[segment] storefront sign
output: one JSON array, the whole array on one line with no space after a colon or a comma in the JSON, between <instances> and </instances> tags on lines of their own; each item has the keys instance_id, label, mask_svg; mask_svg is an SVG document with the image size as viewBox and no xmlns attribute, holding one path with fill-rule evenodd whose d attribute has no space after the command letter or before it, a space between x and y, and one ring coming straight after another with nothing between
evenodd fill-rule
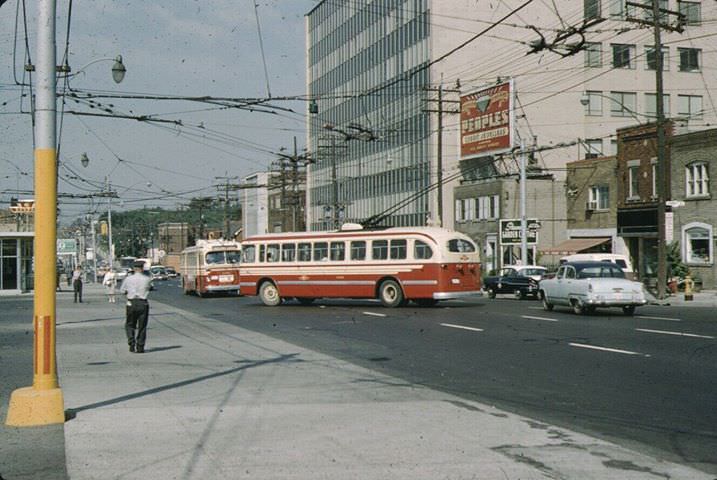
<instances>
[{"instance_id":1,"label":"storefront sign","mask_svg":"<svg viewBox=\"0 0 717 480\"><path fill-rule=\"evenodd\" d=\"M500 242L502 245L515 244L522 244L521 229L521 219L509 219L507 220L500 220ZM538 231L541 227L540 222L536 219L527 219L527 244L536 244Z\"/></svg>"},{"instance_id":2,"label":"storefront sign","mask_svg":"<svg viewBox=\"0 0 717 480\"><path fill-rule=\"evenodd\" d=\"M460 101L461 110L460 114L461 126L460 131L461 153L461 159L500 152L509 150L513 144L513 80L461 96Z\"/></svg>"}]
</instances>

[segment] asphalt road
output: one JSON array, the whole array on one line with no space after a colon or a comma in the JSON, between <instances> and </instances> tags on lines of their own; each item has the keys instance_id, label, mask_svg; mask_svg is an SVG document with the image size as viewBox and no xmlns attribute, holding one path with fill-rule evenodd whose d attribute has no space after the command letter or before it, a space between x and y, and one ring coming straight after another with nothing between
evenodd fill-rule
<instances>
[{"instance_id":1,"label":"asphalt road","mask_svg":"<svg viewBox=\"0 0 717 480\"><path fill-rule=\"evenodd\" d=\"M505 298L445 302L434 308L410 307L389 310L372 301L321 301L307 307L291 302L278 307L264 307L257 297L229 297L203 298L182 295L175 279L158 283L153 299L257 331L416 383L606 439L663 458L717 474L717 319L712 309L695 307L642 307L634 317L624 317L619 310L605 310L591 316L576 316L565 308L545 313L538 302Z\"/></svg>"}]
</instances>

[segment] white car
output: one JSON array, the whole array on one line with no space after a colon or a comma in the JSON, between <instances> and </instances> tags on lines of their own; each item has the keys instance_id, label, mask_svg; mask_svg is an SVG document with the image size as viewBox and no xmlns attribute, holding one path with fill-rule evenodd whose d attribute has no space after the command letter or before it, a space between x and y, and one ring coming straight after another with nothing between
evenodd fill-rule
<instances>
[{"instance_id":1,"label":"white car","mask_svg":"<svg viewBox=\"0 0 717 480\"><path fill-rule=\"evenodd\" d=\"M550 311L556 305L571 306L576 314L593 313L597 308L608 307L621 307L625 315L633 315L636 307L647 304L644 288L641 283L626 279L623 270L615 264L610 262L589 262L569 262L560 266L558 272L554 277L541 280L539 284L539 293L545 310Z\"/></svg>"}]
</instances>

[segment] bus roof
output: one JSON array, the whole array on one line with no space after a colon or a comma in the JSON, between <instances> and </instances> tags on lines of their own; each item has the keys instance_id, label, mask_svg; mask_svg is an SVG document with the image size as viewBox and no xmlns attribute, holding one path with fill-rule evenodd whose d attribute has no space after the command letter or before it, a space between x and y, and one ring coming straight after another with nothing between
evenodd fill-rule
<instances>
[{"instance_id":1,"label":"bus roof","mask_svg":"<svg viewBox=\"0 0 717 480\"><path fill-rule=\"evenodd\" d=\"M258 235L252 236L244 239L243 242L267 241L296 240L304 239L311 240L326 238L348 237L347 238L384 236L417 234L430 237L436 241L458 237L471 240L468 236L460 232L444 228L436 227L392 227L378 230L370 229L353 229L326 231L296 232L287 232Z\"/></svg>"}]
</instances>

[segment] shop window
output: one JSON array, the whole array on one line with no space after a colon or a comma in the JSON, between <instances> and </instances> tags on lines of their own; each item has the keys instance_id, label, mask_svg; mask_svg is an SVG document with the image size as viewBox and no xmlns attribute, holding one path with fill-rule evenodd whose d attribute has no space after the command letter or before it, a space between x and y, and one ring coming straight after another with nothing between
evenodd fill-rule
<instances>
[{"instance_id":1,"label":"shop window","mask_svg":"<svg viewBox=\"0 0 717 480\"><path fill-rule=\"evenodd\" d=\"M684 226L682 235L683 249L683 260L689 264L710 264L713 262L712 239L712 226L700 223L691 223Z\"/></svg>"}]
</instances>

